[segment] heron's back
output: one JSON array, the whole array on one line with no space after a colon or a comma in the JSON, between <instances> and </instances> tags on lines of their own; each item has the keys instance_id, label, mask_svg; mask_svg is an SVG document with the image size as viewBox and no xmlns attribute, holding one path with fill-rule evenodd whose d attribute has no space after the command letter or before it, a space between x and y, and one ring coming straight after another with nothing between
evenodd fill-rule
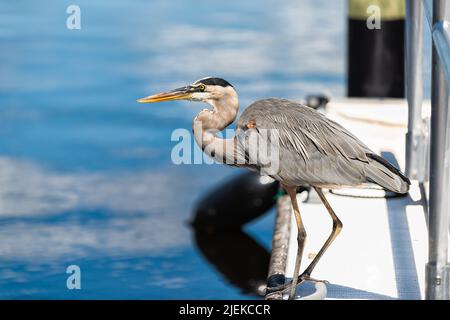
<instances>
[{"instance_id":1,"label":"heron's back","mask_svg":"<svg viewBox=\"0 0 450 320\"><path fill-rule=\"evenodd\" d=\"M242 132L249 130L255 130L259 132L263 129L275 132L279 149L279 168L277 173L271 175L285 185L294 186L305 184L316 186L355 186L366 182L375 183L391 191L405 193L409 190L409 180L396 168L368 148L365 144L343 127L317 111L294 101L275 98L270 98L257 101L250 105L242 114L238 122L238 129Z\"/></svg>"}]
</instances>

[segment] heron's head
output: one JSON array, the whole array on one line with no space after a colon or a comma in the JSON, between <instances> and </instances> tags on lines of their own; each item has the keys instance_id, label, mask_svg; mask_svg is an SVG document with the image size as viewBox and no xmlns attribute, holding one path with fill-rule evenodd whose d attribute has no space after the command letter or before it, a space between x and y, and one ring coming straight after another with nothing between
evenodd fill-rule
<instances>
[{"instance_id":1,"label":"heron's head","mask_svg":"<svg viewBox=\"0 0 450 320\"><path fill-rule=\"evenodd\" d=\"M208 77L196 81L192 84L169 91L155 94L136 100L141 103L151 103L175 100L187 100L200 101L215 105L215 102L218 101L236 97L236 92L231 84L224 79L212 77Z\"/></svg>"}]
</instances>

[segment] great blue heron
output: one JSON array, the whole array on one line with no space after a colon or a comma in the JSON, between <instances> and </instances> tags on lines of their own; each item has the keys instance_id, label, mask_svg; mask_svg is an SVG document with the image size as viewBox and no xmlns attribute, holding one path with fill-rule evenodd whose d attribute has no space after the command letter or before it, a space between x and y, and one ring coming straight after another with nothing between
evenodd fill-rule
<instances>
[{"instance_id":1,"label":"great blue heron","mask_svg":"<svg viewBox=\"0 0 450 320\"><path fill-rule=\"evenodd\" d=\"M375 183L388 190L398 193L408 193L410 182L400 171L383 158L377 155L356 137L340 125L315 110L296 102L284 99L274 98L259 100L247 107L238 121L234 138L222 139L216 132L223 130L235 120L238 110L238 96L233 86L224 79L208 77L196 81L192 84L170 91L149 96L138 100L142 103L150 103L173 100L191 100L204 102L210 105L213 109L203 109L193 120L194 139L203 151L216 160L235 166L246 167L268 175L280 182L290 198L298 230L298 248L293 278L290 284L290 298L294 299L297 283L311 278L311 273L324 253L342 229L342 223L333 210L322 192L322 188L333 188L345 186L359 186L366 183ZM333 220L332 232L316 256L303 273L299 275L301 261L306 237L306 233L297 202L296 190L299 185L311 185L316 191ZM276 170L267 170L267 156L254 156L256 148L256 153L268 144L276 147L277 160ZM251 135L262 138L265 142L249 139ZM272 290L283 290L289 287L288 283ZM266 133L263 138L263 130L271 131L270 138Z\"/></svg>"}]
</instances>

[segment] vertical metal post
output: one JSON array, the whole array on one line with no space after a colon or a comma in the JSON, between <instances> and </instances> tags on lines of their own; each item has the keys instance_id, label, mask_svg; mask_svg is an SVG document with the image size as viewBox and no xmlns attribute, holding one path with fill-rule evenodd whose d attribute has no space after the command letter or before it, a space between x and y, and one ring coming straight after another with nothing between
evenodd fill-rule
<instances>
[{"instance_id":1,"label":"vertical metal post","mask_svg":"<svg viewBox=\"0 0 450 320\"><path fill-rule=\"evenodd\" d=\"M419 157L424 155L420 147L420 140L423 136L422 117L422 100L423 96L422 89L422 47L423 25L423 5L422 1L412 0L406 0L406 23L405 52L406 56L405 63L406 78L405 87L406 96L408 103L408 132L406 138L406 175L412 179L424 180L424 174L417 171L423 171L422 163L424 162Z\"/></svg>"},{"instance_id":2,"label":"vertical metal post","mask_svg":"<svg viewBox=\"0 0 450 320\"><path fill-rule=\"evenodd\" d=\"M431 139L430 170L430 181L429 226L429 260L426 270L426 299L449 299L448 258L448 212L449 208L447 199L448 195L448 177L445 172L446 123L447 119L448 99L448 92L442 63L439 58L438 53L433 44L432 57L432 92ZM447 13L445 0L433 0L433 27L438 22L450 17Z\"/></svg>"}]
</instances>

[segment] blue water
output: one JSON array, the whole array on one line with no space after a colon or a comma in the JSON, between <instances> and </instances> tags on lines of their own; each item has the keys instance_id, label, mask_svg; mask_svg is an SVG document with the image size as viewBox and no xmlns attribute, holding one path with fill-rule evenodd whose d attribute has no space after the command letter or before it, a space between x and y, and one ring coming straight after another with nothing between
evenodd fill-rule
<instances>
[{"instance_id":1,"label":"blue water","mask_svg":"<svg viewBox=\"0 0 450 320\"><path fill-rule=\"evenodd\" d=\"M187 223L197 202L208 190L242 171L217 165L173 165L170 156L174 143L170 138L174 128L191 128L191 119L204 105L184 102L147 106L136 104L137 98L162 90L175 88L208 75L224 77L238 89L242 107L262 97L275 96L297 99L311 93L325 93L333 97L345 95L345 2L318 0L262 1L111 1L30 1L0 1L0 299L65 298L127 299L234 298L255 298L230 279L198 250L194 232ZM267 258L270 249L274 215L273 210L245 228L246 240L262 250L262 256ZM73 263L81 268L81 290L67 290L65 269ZM68 30L66 9L72 3L81 7L81 30ZM263 262L257 272L265 274L267 266Z\"/></svg>"}]
</instances>

